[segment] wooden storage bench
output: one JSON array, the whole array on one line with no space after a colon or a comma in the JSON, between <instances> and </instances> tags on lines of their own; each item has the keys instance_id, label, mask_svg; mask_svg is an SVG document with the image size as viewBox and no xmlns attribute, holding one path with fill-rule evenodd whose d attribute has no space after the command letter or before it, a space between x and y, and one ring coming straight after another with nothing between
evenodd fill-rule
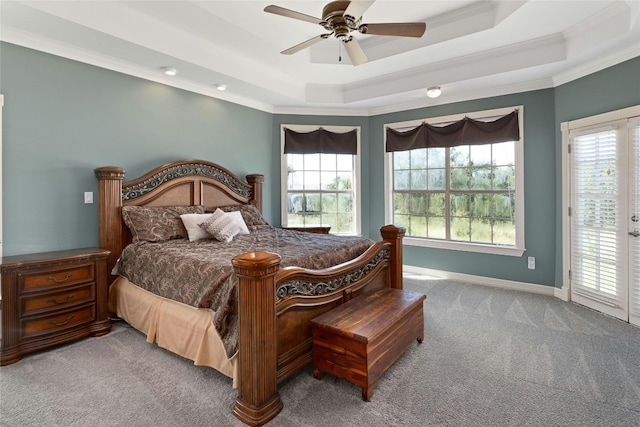
<instances>
[{"instance_id":1,"label":"wooden storage bench","mask_svg":"<svg viewBox=\"0 0 640 427\"><path fill-rule=\"evenodd\" d=\"M421 344L424 337L423 302L427 296L415 292L390 288L385 288L361 295L311 320L313 343L313 377L320 379L325 372L347 380L361 387L363 400L369 401L380 377L396 360L415 339Z\"/></svg>"}]
</instances>

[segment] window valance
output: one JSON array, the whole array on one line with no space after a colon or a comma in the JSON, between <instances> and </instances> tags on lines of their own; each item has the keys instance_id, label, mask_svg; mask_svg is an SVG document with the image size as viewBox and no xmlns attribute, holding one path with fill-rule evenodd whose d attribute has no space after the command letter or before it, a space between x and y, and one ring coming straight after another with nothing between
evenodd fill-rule
<instances>
[{"instance_id":1,"label":"window valance","mask_svg":"<svg viewBox=\"0 0 640 427\"><path fill-rule=\"evenodd\" d=\"M425 123L406 131L399 131L387 127L386 152L405 151L419 148L450 147L462 145L477 145L520 140L518 110L492 121L483 121L467 118L442 126L436 126Z\"/></svg>"},{"instance_id":2,"label":"window valance","mask_svg":"<svg viewBox=\"0 0 640 427\"><path fill-rule=\"evenodd\" d=\"M308 154L315 153L348 154L357 155L357 129L343 133L332 132L322 128L309 132L297 132L285 127L284 131L285 133L284 154Z\"/></svg>"}]
</instances>

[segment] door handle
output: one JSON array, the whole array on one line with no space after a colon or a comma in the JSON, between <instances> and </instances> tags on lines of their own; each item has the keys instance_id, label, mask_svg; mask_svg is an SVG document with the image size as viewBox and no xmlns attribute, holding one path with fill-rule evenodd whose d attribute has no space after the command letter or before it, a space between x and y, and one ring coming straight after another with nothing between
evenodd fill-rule
<instances>
[{"instance_id":1,"label":"door handle","mask_svg":"<svg viewBox=\"0 0 640 427\"><path fill-rule=\"evenodd\" d=\"M628 234L634 237L640 237L640 231L636 230L632 231L634 232L629 232Z\"/></svg>"}]
</instances>

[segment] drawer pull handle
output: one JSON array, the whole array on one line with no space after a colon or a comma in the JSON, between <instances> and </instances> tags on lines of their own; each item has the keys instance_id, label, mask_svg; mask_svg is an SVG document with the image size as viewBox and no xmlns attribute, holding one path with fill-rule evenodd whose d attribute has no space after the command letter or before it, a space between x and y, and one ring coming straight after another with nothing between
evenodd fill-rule
<instances>
[{"instance_id":1,"label":"drawer pull handle","mask_svg":"<svg viewBox=\"0 0 640 427\"><path fill-rule=\"evenodd\" d=\"M55 299L51 298L47 299L48 304L49 303L53 303L57 305L60 305L65 304L75 296L73 294L69 294L64 301L56 301Z\"/></svg>"},{"instance_id":2,"label":"drawer pull handle","mask_svg":"<svg viewBox=\"0 0 640 427\"><path fill-rule=\"evenodd\" d=\"M72 274L74 273L70 272L68 273L67 273L66 277L62 279L57 279L53 276L51 275L46 278L46 280L53 281L54 281L57 283L61 283L66 281L74 275Z\"/></svg>"},{"instance_id":3,"label":"drawer pull handle","mask_svg":"<svg viewBox=\"0 0 640 427\"><path fill-rule=\"evenodd\" d=\"M48 323L48 324L58 326L63 326L67 324L71 320L74 318L74 315L72 314L67 317L67 318L64 322L58 323L53 320L49 320Z\"/></svg>"}]
</instances>

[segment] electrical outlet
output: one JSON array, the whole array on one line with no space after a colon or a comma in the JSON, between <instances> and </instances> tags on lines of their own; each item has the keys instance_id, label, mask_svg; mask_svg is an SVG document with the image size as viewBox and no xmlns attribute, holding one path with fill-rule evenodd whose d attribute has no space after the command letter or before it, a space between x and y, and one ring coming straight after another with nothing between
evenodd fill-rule
<instances>
[{"instance_id":1,"label":"electrical outlet","mask_svg":"<svg viewBox=\"0 0 640 427\"><path fill-rule=\"evenodd\" d=\"M93 202L93 192L84 192L84 203L87 204L92 204Z\"/></svg>"},{"instance_id":2,"label":"electrical outlet","mask_svg":"<svg viewBox=\"0 0 640 427\"><path fill-rule=\"evenodd\" d=\"M531 256L529 256L528 259L528 268L531 269L535 269L535 257Z\"/></svg>"}]
</instances>

